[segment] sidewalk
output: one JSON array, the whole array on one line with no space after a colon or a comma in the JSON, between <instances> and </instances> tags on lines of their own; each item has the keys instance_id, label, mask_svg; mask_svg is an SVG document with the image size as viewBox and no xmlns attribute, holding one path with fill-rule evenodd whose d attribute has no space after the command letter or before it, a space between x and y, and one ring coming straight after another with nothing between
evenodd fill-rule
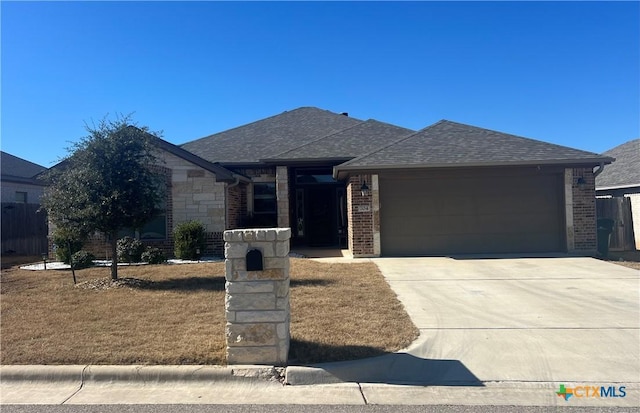
<instances>
[{"instance_id":1,"label":"sidewalk","mask_svg":"<svg viewBox=\"0 0 640 413\"><path fill-rule=\"evenodd\" d=\"M556 395L559 383L496 382L470 386L408 386L379 383L338 382L331 384L282 385L281 371L268 366L7 366L1 366L0 404L331 404L354 405L377 404L438 405L489 405L579 407L584 406L617 407L637 407L639 388L627 388L628 397L611 399L591 398L565 400ZM290 367L299 381L326 383L329 373L318 368Z\"/></svg>"}]
</instances>

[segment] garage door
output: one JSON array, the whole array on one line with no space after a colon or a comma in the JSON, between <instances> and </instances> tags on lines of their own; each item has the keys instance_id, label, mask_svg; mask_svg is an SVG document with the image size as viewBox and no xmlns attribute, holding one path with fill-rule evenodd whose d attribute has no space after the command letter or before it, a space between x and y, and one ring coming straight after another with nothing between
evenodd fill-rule
<instances>
[{"instance_id":1,"label":"garage door","mask_svg":"<svg viewBox=\"0 0 640 413\"><path fill-rule=\"evenodd\" d=\"M563 182L561 173L541 173L536 170L504 170L465 171L443 171L435 173L416 173L380 175L381 253L387 256L435 255L469 253L506 253L563 251L564 247L563 191Z\"/></svg>"}]
</instances>

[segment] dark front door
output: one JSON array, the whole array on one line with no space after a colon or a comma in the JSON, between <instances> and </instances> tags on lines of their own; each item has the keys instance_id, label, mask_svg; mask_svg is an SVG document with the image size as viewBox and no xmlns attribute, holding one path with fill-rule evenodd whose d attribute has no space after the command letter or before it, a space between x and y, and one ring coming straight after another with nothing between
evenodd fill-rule
<instances>
[{"instance_id":1,"label":"dark front door","mask_svg":"<svg viewBox=\"0 0 640 413\"><path fill-rule=\"evenodd\" d=\"M308 242L310 246L324 246L335 245L337 242L337 224L336 219L337 215L336 206L336 191L335 186L323 185L312 187L308 187L306 190L307 197L306 202L306 227L308 234Z\"/></svg>"}]
</instances>

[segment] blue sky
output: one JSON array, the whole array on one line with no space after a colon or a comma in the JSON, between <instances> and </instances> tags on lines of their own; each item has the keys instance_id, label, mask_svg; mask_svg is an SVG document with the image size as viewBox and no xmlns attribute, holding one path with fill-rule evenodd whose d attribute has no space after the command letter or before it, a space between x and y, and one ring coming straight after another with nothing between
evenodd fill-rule
<instances>
[{"instance_id":1,"label":"blue sky","mask_svg":"<svg viewBox=\"0 0 640 413\"><path fill-rule=\"evenodd\" d=\"M118 113L132 113L138 123L163 132L164 139L179 144L302 106L314 106L364 119L371 118L418 130L443 118L600 153L640 135L640 2L393 2L246 3L194 2L1 2L1 150L49 167L66 153L65 147L85 135L84 124Z\"/></svg>"}]
</instances>

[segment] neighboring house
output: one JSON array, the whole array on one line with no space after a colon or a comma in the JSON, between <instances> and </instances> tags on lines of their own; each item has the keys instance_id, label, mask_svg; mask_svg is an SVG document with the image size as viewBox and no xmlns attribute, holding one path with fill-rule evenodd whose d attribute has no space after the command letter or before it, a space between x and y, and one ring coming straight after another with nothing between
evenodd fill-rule
<instances>
[{"instance_id":1,"label":"neighboring house","mask_svg":"<svg viewBox=\"0 0 640 413\"><path fill-rule=\"evenodd\" d=\"M640 249L640 139L634 139L607 151L603 154L617 159L614 163L606 168L603 173L596 177L596 194L598 198L598 217L615 219L615 231L612 237L612 247L623 249Z\"/></svg>"},{"instance_id":2,"label":"neighboring house","mask_svg":"<svg viewBox=\"0 0 640 413\"><path fill-rule=\"evenodd\" d=\"M226 228L237 226L276 226L292 228L292 245L325 246L347 245L354 257L420 255L439 255L471 253L595 252L596 246L594 167L600 172L613 158L579 150L444 120L417 132L373 120L364 121L315 108L304 107L183 144L183 149L251 180L237 191L246 196L246 205L229 195L223 204L237 216L247 216L239 222L227 222Z\"/></svg>"},{"instance_id":3,"label":"neighboring house","mask_svg":"<svg viewBox=\"0 0 640 413\"><path fill-rule=\"evenodd\" d=\"M34 177L47 169L44 167L7 153L0 151L0 165L1 173L0 177L2 213L2 245L0 250L3 255L13 253L23 255L34 255L46 252L47 238L46 215L38 211L44 184Z\"/></svg>"}]
</instances>

